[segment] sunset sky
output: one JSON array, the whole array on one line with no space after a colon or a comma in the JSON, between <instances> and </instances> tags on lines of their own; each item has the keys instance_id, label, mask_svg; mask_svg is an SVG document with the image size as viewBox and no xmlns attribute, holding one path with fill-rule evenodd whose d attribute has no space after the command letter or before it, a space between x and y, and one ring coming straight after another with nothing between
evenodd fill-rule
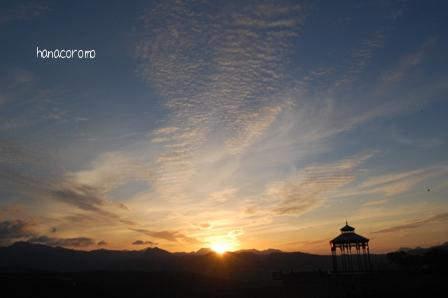
<instances>
[{"instance_id":1,"label":"sunset sky","mask_svg":"<svg viewBox=\"0 0 448 298\"><path fill-rule=\"evenodd\" d=\"M229 250L272 248L330 254L329 240L338 235L346 220L362 235L370 239L371 251L379 253L407 247L436 245L448 241L448 2L438 1L201 1L2 1L0 5L0 246L21 240L80 249L140 249L154 245L170 251L192 251L204 247L224 247ZM94 49L95 59L37 59L36 47L48 49Z\"/></svg>"}]
</instances>

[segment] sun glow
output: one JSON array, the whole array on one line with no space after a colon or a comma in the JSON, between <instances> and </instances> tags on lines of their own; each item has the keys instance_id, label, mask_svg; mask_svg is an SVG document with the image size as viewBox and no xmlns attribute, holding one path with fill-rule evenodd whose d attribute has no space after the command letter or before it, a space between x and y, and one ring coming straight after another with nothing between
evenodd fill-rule
<instances>
[{"instance_id":1,"label":"sun glow","mask_svg":"<svg viewBox=\"0 0 448 298\"><path fill-rule=\"evenodd\" d=\"M231 247L230 248L230 244L226 243L215 243L211 245L211 249L217 253L222 255L223 254L228 251Z\"/></svg>"}]
</instances>

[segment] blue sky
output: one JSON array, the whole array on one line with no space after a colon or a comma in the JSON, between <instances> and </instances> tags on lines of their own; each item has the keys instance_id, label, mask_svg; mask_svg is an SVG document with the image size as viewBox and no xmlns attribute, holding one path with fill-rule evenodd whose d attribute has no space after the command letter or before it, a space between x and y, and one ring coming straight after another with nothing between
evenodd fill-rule
<instances>
[{"instance_id":1,"label":"blue sky","mask_svg":"<svg viewBox=\"0 0 448 298\"><path fill-rule=\"evenodd\" d=\"M434 245L448 240L447 174L448 48L447 5L441 1L250 1L246 2L196 1L136 1L131 4L120 1L20 1L1 4L0 15L0 206L1 244L23 239L77 245L65 239L80 239L79 248L93 249L102 239L109 248L135 248L135 240L149 241L170 250L194 250L206 246L224 246L230 249L271 247L325 253L332 238L346 219L372 241L372 249L381 252L404 246ZM48 49L95 49L96 59L36 59L36 47Z\"/></svg>"}]
</instances>

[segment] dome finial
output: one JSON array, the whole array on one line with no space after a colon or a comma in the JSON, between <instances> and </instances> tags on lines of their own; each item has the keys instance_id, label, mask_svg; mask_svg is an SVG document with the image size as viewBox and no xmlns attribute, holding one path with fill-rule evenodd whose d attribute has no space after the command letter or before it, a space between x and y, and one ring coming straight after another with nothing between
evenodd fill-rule
<instances>
[{"instance_id":1,"label":"dome finial","mask_svg":"<svg viewBox=\"0 0 448 298\"><path fill-rule=\"evenodd\" d=\"M348 222L346 218L346 225L348 225Z\"/></svg>"}]
</instances>

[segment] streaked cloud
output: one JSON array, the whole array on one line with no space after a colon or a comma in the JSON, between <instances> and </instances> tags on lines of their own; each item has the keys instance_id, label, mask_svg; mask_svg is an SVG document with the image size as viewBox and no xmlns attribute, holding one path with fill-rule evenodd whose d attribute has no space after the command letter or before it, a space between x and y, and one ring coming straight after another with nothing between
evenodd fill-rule
<instances>
[{"instance_id":1,"label":"streaked cloud","mask_svg":"<svg viewBox=\"0 0 448 298\"><path fill-rule=\"evenodd\" d=\"M265 193L267 197L272 199L277 202L273 210L277 214L300 214L319 206L330 192L338 189L352 182L356 177L355 173L358 166L364 161L372 156L372 153L367 153L353 158L339 161L331 164L310 166L304 168L288 178L284 181L273 183L268 186Z\"/></svg>"},{"instance_id":2,"label":"streaked cloud","mask_svg":"<svg viewBox=\"0 0 448 298\"><path fill-rule=\"evenodd\" d=\"M422 63L422 61L428 53L430 49L434 46L436 40L435 38L431 38L423 44L419 49L400 58L400 60L393 67L383 74L382 80L385 85L396 83L403 79L407 75L417 66Z\"/></svg>"},{"instance_id":3,"label":"streaked cloud","mask_svg":"<svg viewBox=\"0 0 448 298\"><path fill-rule=\"evenodd\" d=\"M430 167L402 172L376 176L368 178L350 191L339 194L343 196L348 195L353 196L367 194L381 194L387 196L392 196L408 192L424 181L429 181L431 179L437 179L443 177L448 174L448 169L446 165L436 165Z\"/></svg>"},{"instance_id":4,"label":"streaked cloud","mask_svg":"<svg viewBox=\"0 0 448 298\"><path fill-rule=\"evenodd\" d=\"M5 162L13 163L9 166L3 167L0 182L13 192L8 195L17 196L44 202L49 199L77 208L82 211L98 214L97 221L108 219L132 226L134 223L121 215L129 210L123 203L110 200L111 192L130 181L140 180L144 181L148 176L146 168L119 153L107 153L96 160L89 169L76 172L68 172L61 174L56 170L40 163L32 152L23 151L12 146L2 145L3 150L10 155ZM49 172L44 176L40 175L34 175L19 168L20 163L24 163L28 166L32 165L35 173L44 169ZM79 221L80 217L89 218L90 214L79 214L75 216L71 215L66 217L75 219Z\"/></svg>"},{"instance_id":5,"label":"streaked cloud","mask_svg":"<svg viewBox=\"0 0 448 298\"><path fill-rule=\"evenodd\" d=\"M51 246L75 247L88 247L94 245L96 242L90 238L85 237L67 238L57 238L45 236L39 236L28 239L27 241L33 243L43 244Z\"/></svg>"},{"instance_id":6,"label":"streaked cloud","mask_svg":"<svg viewBox=\"0 0 448 298\"><path fill-rule=\"evenodd\" d=\"M133 242L132 241L132 245L145 245L154 246L158 244L151 241L145 240L147 241L141 240L137 240Z\"/></svg>"},{"instance_id":7,"label":"streaked cloud","mask_svg":"<svg viewBox=\"0 0 448 298\"><path fill-rule=\"evenodd\" d=\"M356 80L357 76L362 72L372 58L376 49L383 47L383 41L384 37L382 32L374 32L370 38L365 40L361 42L360 46L353 51L352 56L352 62L348 68L342 76L342 78L336 81L336 86L342 86L351 83Z\"/></svg>"},{"instance_id":8,"label":"streaked cloud","mask_svg":"<svg viewBox=\"0 0 448 298\"><path fill-rule=\"evenodd\" d=\"M146 229L136 228L131 228L130 230L144 234L148 236L173 242L185 242L191 244L198 244L201 242L198 240L193 238L179 232L175 231L154 231Z\"/></svg>"},{"instance_id":9,"label":"streaked cloud","mask_svg":"<svg viewBox=\"0 0 448 298\"><path fill-rule=\"evenodd\" d=\"M108 215L113 216L113 213L108 212L104 208L108 203L106 199L102 196L100 191L96 188L86 185L69 185L56 190L52 191L52 198L61 202L71 205L75 206L82 210L96 212L104 215Z\"/></svg>"},{"instance_id":10,"label":"streaked cloud","mask_svg":"<svg viewBox=\"0 0 448 298\"><path fill-rule=\"evenodd\" d=\"M33 226L31 222L24 221L19 219L15 220L8 220L0 222L0 245L8 244L12 241L16 241L34 235Z\"/></svg>"},{"instance_id":11,"label":"streaked cloud","mask_svg":"<svg viewBox=\"0 0 448 298\"><path fill-rule=\"evenodd\" d=\"M379 206L383 205L389 201L386 199L381 199L379 200L375 200L367 202L363 204L364 207L377 206Z\"/></svg>"},{"instance_id":12,"label":"streaked cloud","mask_svg":"<svg viewBox=\"0 0 448 298\"><path fill-rule=\"evenodd\" d=\"M100 246L107 246L108 244L105 240L101 240L97 242L97 245Z\"/></svg>"},{"instance_id":13,"label":"streaked cloud","mask_svg":"<svg viewBox=\"0 0 448 298\"><path fill-rule=\"evenodd\" d=\"M448 220L448 213L440 213L429 217L421 219L417 219L413 221L404 224L398 225L383 229L375 231L374 233L387 233L403 231L403 230L416 229L428 224L439 223L446 223Z\"/></svg>"},{"instance_id":14,"label":"streaked cloud","mask_svg":"<svg viewBox=\"0 0 448 298\"><path fill-rule=\"evenodd\" d=\"M126 211L129 209L122 203L113 202L107 198L115 189L126 184L130 181L146 181L150 176L148 169L120 152L110 152L101 156L93 162L90 169L66 173L63 181L59 182L56 188L51 191L52 197L56 200L73 205L83 210L96 212L103 215L119 219L120 218L116 213L120 211Z\"/></svg>"},{"instance_id":15,"label":"streaked cloud","mask_svg":"<svg viewBox=\"0 0 448 298\"><path fill-rule=\"evenodd\" d=\"M89 169L75 172L69 172L65 175L67 181L73 181L74 184L78 183L84 185L94 185L101 189L105 192L109 192L114 189L132 180L133 181L137 180L148 181L151 175L149 169L134 159L121 152L106 152L93 161Z\"/></svg>"}]
</instances>

